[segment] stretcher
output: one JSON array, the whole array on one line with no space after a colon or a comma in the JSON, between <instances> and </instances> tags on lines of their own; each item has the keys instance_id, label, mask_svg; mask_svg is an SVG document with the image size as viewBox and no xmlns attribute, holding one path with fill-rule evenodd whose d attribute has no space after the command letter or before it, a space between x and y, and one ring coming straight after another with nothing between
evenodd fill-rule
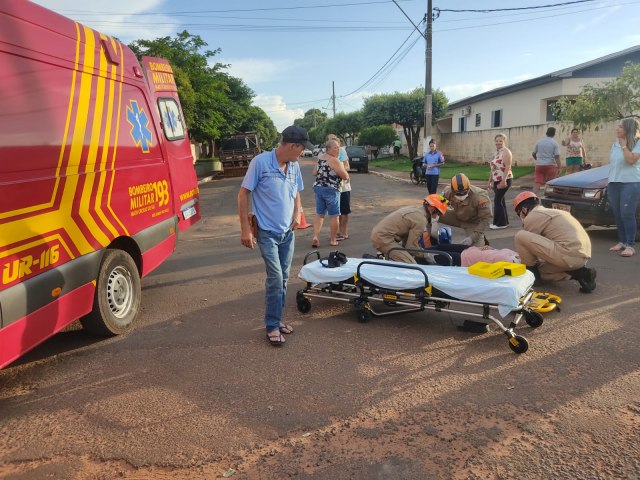
<instances>
[{"instance_id":1,"label":"stretcher","mask_svg":"<svg viewBox=\"0 0 640 480\"><path fill-rule=\"evenodd\" d=\"M521 354L528 350L528 342L524 336L515 333L515 329L522 319L532 328L537 328L543 324L543 314L530 308L529 303L537 295L533 290L534 275L527 270L521 275L489 279L469 274L466 267L410 264L381 259L347 258L345 264L332 268L327 268L326 261L321 261L319 251L314 251L307 254L298 276L307 284L296 294L297 309L302 313L308 313L311 309L311 298L321 298L348 302L354 306L359 322L367 322L371 316L383 316L428 310L462 315L480 323L493 324L504 333L513 352ZM534 306L542 306L539 300Z\"/></svg>"}]
</instances>

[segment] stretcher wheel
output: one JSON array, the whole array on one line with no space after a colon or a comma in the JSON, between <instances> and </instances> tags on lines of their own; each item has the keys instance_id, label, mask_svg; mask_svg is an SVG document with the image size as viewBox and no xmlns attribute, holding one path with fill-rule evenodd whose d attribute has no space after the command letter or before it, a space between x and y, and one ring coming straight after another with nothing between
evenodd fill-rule
<instances>
[{"instance_id":1,"label":"stretcher wheel","mask_svg":"<svg viewBox=\"0 0 640 480\"><path fill-rule=\"evenodd\" d=\"M519 354L525 353L528 349L528 341L523 336L517 335L513 335L515 336L509 338L509 346L514 353Z\"/></svg>"},{"instance_id":2,"label":"stretcher wheel","mask_svg":"<svg viewBox=\"0 0 640 480\"><path fill-rule=\"evenodd\" d=\"M368 322L370 317L370 313L367 304L360 300L355 301L356 314L359 322L364 323Z\"/></svg>"},{"instance_id":3,"label":"stretcher wheel","mask_svg":"<svg viewBox=\"0 0 640 480\"><path fill-rule=\"evenodd\" d=\"M544 320L543 316L539 312L527 310L523 310L522 314L523 314L525 320L528 325L533 328L537 328L541 326Z\"/></svg>"},{"instance_id":4,"label":"stretcher wheel","mask_svg":"<svg viewBox=\"0 0 640 480\"><path fill-rule=\"evenodd\" d=\"M308 298L302 297L302 299L298 299L297 302L297 307L299 311L300 312L304 314L308 313L311 309L311 303Z\"/></svg>"}]
</instances>

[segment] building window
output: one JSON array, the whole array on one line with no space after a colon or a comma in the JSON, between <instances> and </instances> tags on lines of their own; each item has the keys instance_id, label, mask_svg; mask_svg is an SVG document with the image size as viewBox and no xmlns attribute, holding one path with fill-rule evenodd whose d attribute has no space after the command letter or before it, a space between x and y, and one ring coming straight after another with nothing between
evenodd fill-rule
<instances>
[{"instance_id":1,"label":"building window","mask_svg":"<svg viewBox=\"0 0 640 480\"><path fill-rule=\"evenodd\" d=\"M502 126L502 109L498 110L492 111L491 126L493 128Z\"/></svg>"},{"instance_id":2,"label":"building window","mask_svg":"<svg viewBox=\"0 0 640 480\"><path fill-rule=\"evenodd\" d=\"M459 120L459 132L463 132L466 131L466 123L467 117L460 117Z\"/></svg>"},{"instance_id":3,"label":"building window","mask_svg":"<svg viewBox=\"0 0 640 480\"><path fill-rule=\"evenodd\" d=\"M475 116L475 127L480 127L481 125L481 114L479 113L478 112Z\"/></svg>"}]
</instances>

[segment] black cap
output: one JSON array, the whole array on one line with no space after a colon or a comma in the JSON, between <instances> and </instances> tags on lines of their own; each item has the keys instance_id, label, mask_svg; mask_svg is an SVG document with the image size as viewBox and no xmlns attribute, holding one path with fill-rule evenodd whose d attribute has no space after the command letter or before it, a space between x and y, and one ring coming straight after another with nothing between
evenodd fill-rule
<instances>
[{"instance_id":1,"label":"black cap","mask_svg":"<svg viewBox=\"0 0 640 480\"><path fill-rule=\"evenodd\" d=\"M312 149L315 147L309 140L309 138L307 130L301 127L293 125L288 127L283 130L282 135L282 142L289 143L295 143L300 144L305 146L305 148Z\"/></svg>"}]
</instances>

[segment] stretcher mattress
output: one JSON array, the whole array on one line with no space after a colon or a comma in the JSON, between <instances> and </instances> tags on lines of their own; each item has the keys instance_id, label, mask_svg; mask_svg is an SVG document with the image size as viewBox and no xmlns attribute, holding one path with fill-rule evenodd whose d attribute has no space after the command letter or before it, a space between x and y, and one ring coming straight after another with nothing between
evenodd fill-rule
<instances>
[{"instance_id":1,"label":"stretcher mattress","mask_svg":"<svg viewBox=\"0 0 640 480\"><path fill-rule=\"evenodd\" d=\"M503 317L507 316L511 311L520 307L520 299L533 286L534 276L529 270L522 275L513 277L506 276L495 279L489 279L469 274L466 267L459 267L407 264L384 260L376 260L349 258L346 264L335 268L327 268L318 260L304 265L298 275L302 280L312 283L337 283L353 278L361 262L368 262L360 269L360 276L368 282L380 288L399 290L409 290L424 287L425 278L418 270L398 267L410 265L418 268L426 273L430 285L452 298L476 303L497 305L499 314Z\"/></svg>"}]
</instances>

